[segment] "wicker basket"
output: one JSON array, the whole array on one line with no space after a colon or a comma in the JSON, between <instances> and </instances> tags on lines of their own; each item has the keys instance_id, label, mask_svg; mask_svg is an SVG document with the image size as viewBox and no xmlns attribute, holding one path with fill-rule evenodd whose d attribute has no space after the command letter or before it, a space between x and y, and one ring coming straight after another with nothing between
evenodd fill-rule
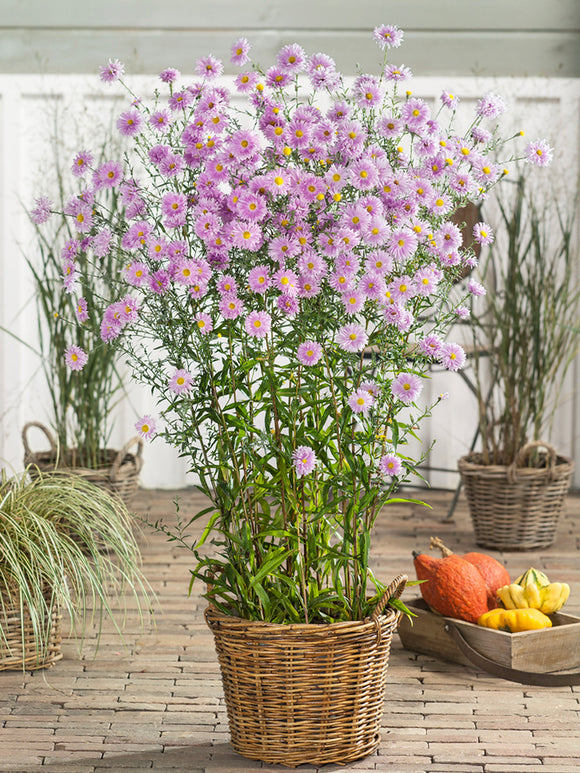
<instances>
[{"instance_id":1,"label":"wicker basket","mask_svg":"<svg viewBox=\"0 0 580 773\"><path fill-rule=\"evenodd\" d=\"M516 551L545 548L554 542L558 522L569 487L574 464L569 458L558 456L551 445L538 441L525 445L511 466L483 465L481 454L473 453L459 460L458 465L465 491L473 523L477 545L498 550ZM546 450L539 452L541 467L524 467L524 463L531 453L542 448Z\"/></svg>"},{"instance_id":2,"label":"wicker basket","mask_svg":"<svg viewBox=\"0 0 580 773\"><path fill-rule=\"evenodd\" d=\"M138 477L143 464L142 454L143 446L143 441L137 437L133 438L126 443L120 451L106 449L102 451L102 466L96 470L76 465L77 449L72 449L64 456L60 455L54 437L46 426L38 422L30 422L25 425L22 432L22 436L25 453L24 458L25 466L31 465L38 468L42 472L48 472L57 469L71 471L119 496L124 502L128 502L135 493L138 486ZM50 451L32 452L28 440L28 432L31 427L36 427L44 433L50 444ZM130 448L137 444L137 454L129 453Z\"/></svg>"},{"instance_id":3,"label":"wicker basket","mask_svg":"<svg viewBox=\"0 0 580 773\"><path fill-rule=\"evenodd\" d=\"M378 746L384 699L385 683L391 640L400 618L400 612L390 609L381 614L389 598L401 596L407 577L402 575L389 586L371 618L361 621L326 624L301 624L281 625L250 621L228 616L209 606L205 613L206 620L213 633L221 671L233 748L243 756L272 764L281 764L292 767L302 764L346 763L368 755Z\"/></svg>"},{"instance_id":4,"label":"wicker basket","mask_svg":"<svg viewBox=\"0 0 580 773\"><path fill-rule=\"evenodd\" d=\"M50 628L46 646L41 649L37 642L29 612L26 607L22 615L20 606L13 601L3 593L0 602L0 671L7 670L32 670L51 667L56 662L62 658L61 645L61 625L62 619L56 604L52 603L50 619L45 620L42 624ZM48 605L51 605L51 594L49 590L44 594Z\"/></svg>"}]
</instances>

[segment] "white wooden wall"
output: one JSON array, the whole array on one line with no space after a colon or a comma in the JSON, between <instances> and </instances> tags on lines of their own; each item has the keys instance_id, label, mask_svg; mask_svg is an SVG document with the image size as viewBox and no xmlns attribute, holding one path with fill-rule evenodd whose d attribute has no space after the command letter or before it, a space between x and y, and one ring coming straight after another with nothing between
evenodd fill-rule
<instances>
[{"instance_id":1,"label":"white wooden wall","mask_svg":"<svg viewBox=\"0 0 580 773\"><path fill-rule=\"evenodd\" d=\"M125 102L118 102L116 88L103 90L95 77L64 75L0 75L0 324L34 345L36 334L35 306L29 272L21 252L34 253L34 241L24 210L38 194L50 195L53 172L48 154L49 121L57 106L75 140L83 130L89 147L92 136L114 111L119 112ZM444 87L459 95L467 115L476 98L490 89L503 95L512 108L504 123L504 135L525 125L529 137L546 136L558 151L551 179L570 186L577 179L580 119L580 83L577 79L440 77L417 77L413 83L414 95L436 100ZM22 463L21 429L25 422L36 419L50 422L49 407L38 360L25 346L0 331L0 463L20 470ZM424 426L425 447L435 438L437 443L431 462L433 466L455 470L457 458L467 451L476 425L476 405L471 393L457 374L434 374L430 387L433 396L448 390L453 398L439 406L433 419ZM561 452L574 456L580 451L580 429L578 389L580 370L578 362L568 378L552 439ZM172 450L158 441L147 447L142 483L151 487L178 487L186 483L185 465ZM146 392L136 389L118 411L113 445L119 447L133 432L136 417L153 409ZM431 474L432 485L455 486L457 478L456 472ZM130 79L137 94L151 90L153 79L140 76ZM42 437L32 435L33 446L41 448ZM70 144L71 136L65 130L62 142ZM70 145L71 159L77 145Z\"/></svg>"}]
</instances>

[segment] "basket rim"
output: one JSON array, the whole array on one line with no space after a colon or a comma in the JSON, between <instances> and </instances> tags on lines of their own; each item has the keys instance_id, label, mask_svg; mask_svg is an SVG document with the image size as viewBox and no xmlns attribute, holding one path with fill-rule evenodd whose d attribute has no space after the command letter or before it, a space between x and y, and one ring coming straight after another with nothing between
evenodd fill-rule
<instances>
[{"instance_id":1,"label":"basket rim","mask_svg":"<svg viewBox=\"0 0 580 773\"><path fill-rule=\"evenodd\" d=\"M458 463L458 467L460 471L479 472L483 477L486 473L491 476L495 475L504 474L507 476L507 472L510 467L509 465L483 464L480 460L483 455L479 452L471 452L459 458ZM574 462L572 458L557 454L556 458L556 462L554 470L557 477L561 477L572 472L574 468ZM548 473L548 468L538 468L522 466L516 468L518 476L533 477L545 477Z\"/></svg>"},{"instance_id":2,"label":"basket rim","mask_svg":"<svg viewBox=\"0 0 580 773\"><path fill-rule=\"evenodd\" d=\"M249 635L266 633L283 635L295 633L325 635L347 631L355 628L359 630L376 629L378 623L370 616L362 620L340 621L329 623L275 623L264 621L254 621L227 614L210 604L204 611L204 615L209 625L208 618L212 618L217 625L235 630L243 631ZM388 624L396 621L398 617L398 611L388 607L387 611L382 613L376 618L381 625Z\"/></svg>"}]
</instances>

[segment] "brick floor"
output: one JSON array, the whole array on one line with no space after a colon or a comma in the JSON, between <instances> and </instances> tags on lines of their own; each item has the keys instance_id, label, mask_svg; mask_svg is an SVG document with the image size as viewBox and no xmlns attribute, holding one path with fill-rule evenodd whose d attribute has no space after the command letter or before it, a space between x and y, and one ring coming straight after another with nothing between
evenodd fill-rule
<instances>
[{"instance_id":1,"label":"brick floor","mask_svg":"<svg viewBox=\"0 0 580 773\"><path fill-rule=\"evenodd\" d=\"M128 618L124 644L107 623L96 658L94 631L88 636L81 658L74 642L64 641L64 659L46 672L0 672L0 772L29 773L46 768L55 773L93 773L97 771L178 771L186 773L214 773L285 769L241 758L231 750L221 684L212 640L203 620L204 602L196 592L188 598L190 556L147 528L140 536L145 573L157 593L161 609L155 626L141 630L135 616ZM326 766L323 770L381 770L399 773L570 773L580 770L580 687L531 687L496 679L472 669L403 650L397 635L391 651L381 745L375 755L346 766ZM444 520L451 494L444 492L420 492L433 510L413 504L386 507L377 525L373 554L374 568L385 581L404 571L413 577L412 550L427 550L430 535L437 535L457 553L475 548L470 520L462 497L451 521ZM571 584L572 592L567 611L580 617L580 495L570 495L554 546L540 552L493 554L504 562L513 577L531 565ZM182 515L193 512L200 500L194 491L140 491L132 504L136 513L149 519L174 519L174 498L178 495ZM314 766L301 766L300 771L316 771Z\"/></svg>"}]
</instances>

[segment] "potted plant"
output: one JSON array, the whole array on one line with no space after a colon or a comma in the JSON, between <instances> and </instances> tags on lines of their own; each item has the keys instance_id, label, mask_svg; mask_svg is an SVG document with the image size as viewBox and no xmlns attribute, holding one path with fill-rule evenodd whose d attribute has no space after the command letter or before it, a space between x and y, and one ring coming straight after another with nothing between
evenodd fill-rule
<instances>
[{"instance_id":1,"label":"potted plant","mask_svg":"<svg viewBox=\"0 0 580 773\"><path fill-rule=\"evenodd\" d=\"M193 552L192 580L206 583L206 619L216 637L234 749L247 756L283 764L346 762L368 754L378 745L389 644L402 608L403 576L386 585L370 568L371 533L382 508L417 468L405 445L435 405L419 402L423 381L433 360L454 371L463 365L464 350L442 337L467 307L450 301L448 290L474 259L472 251L461 252L460 228L447 220L455 208L482 194L502 176L501 168L485 159L502 144L489 123L503 111L503 100L491 94L481 98L468 136L456 136L450 125L457 99L447 92L442 94L443 127L425 102L400 89L409 69L388 64L388 51L401 43L402 30L384 24L373 33L385 54L380 75L361 75L348 84L326 54L307 55L299 45L283 46L271 68L244 68L228 88L219 79L223 64L211 55L196 62L197 81L187 85L173 68L159 74L164 90L150 103L134 96L119 118L119 131L135 141L126 166L112 159L91 169L89 187L121 189L132 211L117 221L111 246L119 299L101 310L102 338L122 350L136 378L151 387L158 408L136 422L143 439L162 435L187 458L209 505L193 519L208 519L200 540L189 543L186 522L173 531L162 523L155 525ZM105 83L123 82L124 65L112 59L100 71ZM248 62L249 43L242 38L233 45L232 61L242 66ZM91 235L98 239L102 220L96 207Z\"/></svg>"},{"instance_id":2,"label":"potted plant","mask_svg":"<svg viewBox=\"0 0 580 773\"><path fill-rule=\"evenodd\" d=\"M65 151L60 131L61 115L56 111L50 142L53 159L55 204L50 204L58 213L44 226L46 199L42 199L29 214L35 229L36 251L26 258L33 278L38 315L39 351L52 409L52 428L39 421L30 421L23 427L24 463L44 470L68 468L128 500L135 493L142 464L142 439L133 437L120 450L109 447L113 426L112 413L117 401L124 391L117 352L102 344L95 311L101 303L116 298L117 287L113 279L111 254L107 249L107 233L125 206L116 189L95 191L102 218L99 241L94 242L90 235L92 216L92 194L80 198L72 191L63 156ZM94 152L95 163L100 163L113 148L120 150L118 137L109 129ZM72 174L79 178L93 158L93 153L80 152L72 163ZM32 428L38 428L48 442L48 448L42 451L32 450ZM89 248L93 257L100 257L103 271L97 273L88 258ZM85 366L80 368L79 351L91 351Z\"/></svg>"},{"instance_id":3,"label":"potted plant","mask_svg":"<svg viewBox=\"0 0 580 773\"><path fill-rule=\"evenodd\" d=\"M474 347L477 396L479 407L479 425L482 448L462 458L459 464L478 544L498 549L515 550L542 548L552 544L573 471L573 461L558 454L547 439L565 375L579 348L580 292L575 273L575 263L578 254L573 236L576 202L573 196L568 205L558 204L556 197L547 197L526 172L521 171L517 179L488 203L497 205L497 237L482 268L483 281L490 289L485 307L471 316Z\"/></svg>"},{"instance_id":4,"label":"potted plant","mask_svg":"<svg viewBox=\"0 0 580 773\"><path fill-rule=\"evenodd\" d=\"M70 617L71 633L81 643L88 625L108 615L116 621L110 599L122 598L126 587L131 591L139 611L148 606L149 585L140 572L140 554L131 529L131 519L126 509L117 497L76 475L59 471L46 473L38 471L31 478L27 471L9 478L2 470L0 481L0 670L17 669L37 669L51 666L61 658L61 621L63 613Z\"/></svg>"}]
</instances>

